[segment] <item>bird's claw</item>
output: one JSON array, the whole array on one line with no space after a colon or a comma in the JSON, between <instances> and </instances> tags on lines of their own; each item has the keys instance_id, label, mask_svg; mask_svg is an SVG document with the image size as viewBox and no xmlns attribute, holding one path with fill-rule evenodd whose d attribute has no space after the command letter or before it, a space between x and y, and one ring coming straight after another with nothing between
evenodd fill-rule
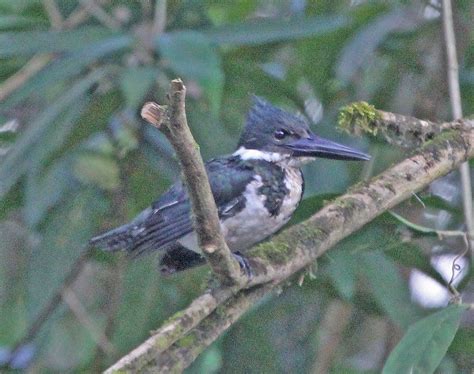
<instances>
[{"instance_id":1,"label":"bird's claw","mask_svg":"<svg viewBox=\"0 0 474 374\"><path fill-rule=\"evenodd\" d=\"M250 264L247 258L243 256L240 252L233 252L233 254L235 258L239 264L240 268L245 274L248 278L252 278L253 275Z\"/></svg>"}]
</instances>

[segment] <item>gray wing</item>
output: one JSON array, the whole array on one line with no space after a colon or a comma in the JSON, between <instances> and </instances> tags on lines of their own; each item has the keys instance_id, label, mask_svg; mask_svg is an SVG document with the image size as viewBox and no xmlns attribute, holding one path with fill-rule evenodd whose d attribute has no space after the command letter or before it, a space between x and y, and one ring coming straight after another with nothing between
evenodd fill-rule
<instances>
[{"instance_id":1,"label":"gray wing","mask_svg":"<svg viewBox=\"0 0 474 374\"><path fill-rule=\"evenodd\" d=\"M103 248L104 250L111 251L125 250L135 257L152 250L163 250L180 238L193 231L191 216L191 208L187 193L182 183L177 183L170 188L161 198L135 218L132 222L91 239L91 245ZM247 185L254 177L253 167L232 158L214 159L206 164L212 191L219 211L219 215L222 219L240 209L243 205L244 200L243 193Z\"/></svg>"},{"instance_id":2,"label":"gray wing","mask_svg":"<svg viewBox=\"0 0 474 374\"><path fill-rule=\"evenodd\" d=\"M141 212L134 220L127 224L119 227L106 233L91 239L90 244L108 251L113 251L124 250L130 253L134 257L150 250L158 250L165 247L193 230L190 214L190 204L183 186L180 183L175 185L170 189L156 202L150 207Z\"/></svg>"}]
</instances>

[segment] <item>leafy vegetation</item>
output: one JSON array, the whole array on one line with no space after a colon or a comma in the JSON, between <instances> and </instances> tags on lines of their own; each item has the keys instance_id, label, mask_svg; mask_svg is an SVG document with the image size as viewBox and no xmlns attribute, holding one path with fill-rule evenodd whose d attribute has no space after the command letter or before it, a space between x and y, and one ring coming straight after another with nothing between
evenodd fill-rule
<instances>
[{"instance_id":1,"label":"leafy vegetation","mask_svg":"<svg viewBox=\"0 0 474 374\"><path fill-rule=\"evenodd\" d=\"M366 101L381 109L431 119L450 119L439 1L344 1L340 0L226 1L202 0L156 1L166 12L155 12L155 1L80 1L0 0L0 362L5 361L8 353L58 286L90 236L127 221L157 198L180 174L173 152L162 135L139 119L141 105L150 99L164 104L169 80L180 75L188 88L187 110L189 123L205 159L233 151L250 103L249 93L255 93L280 106L306 115L317 133L371 152L374 161L366 165L322 160L305 168L305 198L294 221L308 217L333 195L342 193L352 184L371 176L404 157L406 152L369 138L351 138L336 129L338 109L354 101ZM464 251L464 240L459 237L440 238L411 229L416 226L448 230L462 230L463 218L457 173L451 174L396 209L401 221L386 214L330 251L317 265L316 278L298 286L296 280L278 296L266 298L199 357L188 372L312 372L324 341L325 320L335 300L342 299L351 307L346 327L330 357L331 373L404 372L430 372L469 373L474 355L472 323L462 321L463 307L453 307L434 313L410 296L410 274L416 269L445 285L446 279L433 264L432 257ZM142 342L155 327L198 295L206 283L205 266L170 278L161 277L151 256L133 262L118 256L97 252L69 291L68 303L54 312L31 344L23 349L10 366L43 371L99 371ZM474 9L470 0L455 1L463 107L466 114L474 113ZM469 270L458 289L472 296Z\"/></svg>"}]
</instances>

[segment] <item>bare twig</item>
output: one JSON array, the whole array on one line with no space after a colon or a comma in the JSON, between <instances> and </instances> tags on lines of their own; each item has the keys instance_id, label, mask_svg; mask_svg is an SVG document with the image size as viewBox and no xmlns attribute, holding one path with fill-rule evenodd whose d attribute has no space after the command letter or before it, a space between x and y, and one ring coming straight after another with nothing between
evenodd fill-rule
<instances>
[{"instance_id":1,"label":"bare twig","mask_svg":"<svg viewBox=\"0 0 474 374\"><path fill-rule=\"evenodd\" d=\"M360 228L383 212L411 196L413 191L417 191L425 187L434 180L446 174L462 162L474 156L474 131L464 128L436 137L421 149L420 153L405 160L373 179L367 184L361 184L355 187L348 193L329 204L305 222L294 226L277 235L269 242L260 244L249 252L257 257L249 259L255 274L246 287L254 286L261 290L260 284L272 285L283 281L296 272L306 267L338 242ZM125 367L116 363L107 373L124 370L128 372L147 370L159 372L165 370L180 370L189 363L224 330L221 324L215 321L215 315L226 315L231 312L240 315L248 308L248 304L241 304L237 312L230 307L238 298L245 298L249 291L241 291L228 300L227 304L220 305L217 311L204 318L190 330L186 328L186 333L181 334L181 339L177 340L178 328L172 327L174 344L170 346L162 331L160 343L170 348L156 350L148 343L148 347L141 346L134 351L133 365ZM141 350L146 353L143 360L135 354ZM126 355L120 362L130 363ZM180 344L189 341L193 344Z\"/></svg>"},{"instance_id":2,"label":"bare twig","mask_svg":"<svg viewBox=\"0 0 474 374\"><path fill-rule=\"evenodd\" d=\"M447 67L449 90L452 112L454 119L462 118L462 110L461 95L459 81L459 69L456 48L456 43L454 30L452 8L450 0L443 0L443 26L447 56ZM461 165L460 169L465 223L469 234L473 238L474 232L472 192L469 164L466 162ZM469 246L473 247L472 238Z\"/></svg>"},{"instance_id":3,"label":"bare twig","mask_svg":"<svg viewBox=\"0 0 474 374\"><path fill-rule=\"evenodd\" d=\"M90 11L87 5L84 5L80 4L69 16L64 22L64 28L73 28L84 22L91 16ZM100 6L102 6L109 2L111 0L97 0L96 4Z\"/></svg>"},{"instance_id":4,"label":"bare twig","mask_svg":"<svg viewBox=\"0 0 474 374\"><path fill-rule=\"evenodd\" d=\"M116 351L112 343L108 339L107 337L90 318L86 310L80 301L69 287L65 287L62 291L61 295L64 301L69 308L77 319L81 324L89 333L92 338L100 348L102 350L109 355L113 355Z\"/></svg>"},{"instance_id":5,"label":"bare twig","mask_svg":"<svg viewBox=\"0 0 474 374\"><path fill-rule=\"evenodd\" d=\"M79 0L84 7L84 8L91 16L95 18L101 23L112 30L116 30L120 29L120 22L106 12L98 3L93 0Z\"/></svg>"},{"instance_id":6,"label":"bare twig","mask_svg":"<svg viewBox=\"0 0 474 374\"><path fill-rule=\"evenodd\" d=\"M319 336L318 347L315 358L312 373L315 374L326 374L330 372L331 364L335 356L344 331L349 323L352 313L352 307L349 303L339 300L333 300L329 305L322 321Z\"/></svg>"},{"instance_id":7,"label":"bare twig","mask_svg":"<svg viewBox=\"0 0 474 374\"><path fill-rule=\"evenodd\" d=\"M117 315L120 308L120 302L122 298L123 288L123 278L126 258L120 257L114 265L109 273L108 281L110 290L107 300L104 310L103 310L106 316L105 325L101 334L102 337L108 341L113 337L115 329L117 325ZM104 367L104 363L107 356L113 357L113 352L106 350L96 339L97 346L95 354L90 367L92 371L99 371Z\"/></svg>"},{"instance_id":8,"label":"bare twig","mask_svg":"<svg viewBox=\"0 0 474 374\"><path fill-rule=\"evenodd\" d=\"M48 15L48 17L51 23L52 28L57 29L61 29L63 25L63 18L56 4L55 0L43 0L43 5Z\"/></svg>"},{"instance_id":9,"label":"bare twig","mask_svg":"<svg viewBox=\"0 0 474 374\"><path fill-rule=\"evenodd\" d=\"M0 86L0 102L2 101L23 85L32 77L44 68L51 60L53 56L52 54L39 54L34 56L19 70L14 74L7 78Z\"/></svg>"},{"instance_id":10,"label":"bare twig","mask_svg":"<svg viewBox=\"0 0 474 374\"><path fill-rule=\"evenodd\" d=\"M160 34L165 30L166 25L166 21L167 1L165 0L156 0L152 29L152 33L153 37L155 37Z\"/></svg>"},{"instance_id":11,"label":"bare twig","mask_svg":"<svg viewBox=\"0 0 474 374\"><path fill-rule=\"evenodd\" d=\"M30 325L25 335L17 343L12 350L11 358L14 358L16 353L23 346L31 342L43 325L49 318L59 305L61 302L64 290L70 288L77 278L93 253L91 248L87 246L80 256L76 260L58 289L55 292L48 302Z\"/></svg>"},{"instance_id":12,"label":"bare twig","mask_svg":"<svg viewBox=\"0 0 474 374\"><path fill-rule=\"evenodd\" d=\"M221 232L216 205L211 190L204 165L201 158L198 146L194 140L187 124L185 109L185 86L180 79L172 80L169 96L170 103L168 108L154 103L146 103L142 109L141 115L146 120L162 131L175 149L183 171L184 180L190 199L193 211L194 227L197 234L199 245L212 268L222 283L228 285L240 284L245 280L240 271L239 265L232 255Z\"/></svg>"}]
</instances>

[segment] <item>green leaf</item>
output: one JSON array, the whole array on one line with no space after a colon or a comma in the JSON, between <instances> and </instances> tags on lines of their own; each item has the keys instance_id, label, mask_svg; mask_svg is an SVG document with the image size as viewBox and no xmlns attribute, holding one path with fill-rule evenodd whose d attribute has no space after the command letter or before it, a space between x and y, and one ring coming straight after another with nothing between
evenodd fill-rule
<instances>
[{"instance_id":1,"label":"green leaf","mask_svg":"<svg viewBox=\"0 0 474 374\"><path fill-rule=\"evenodd\" d=\"M295 17L288 19L275 19L241 22L237 24L217 27L201 31L211 41L220 44L229 44L234 46L245 45L252 45L291 40L332 32L341 28L348 24L348 18L343 16L330 16L326 15L323 17Z\"/></svg>"},{"instance_id":2,"label":"green leaf","mask_svg":"<svg viewBox=\"0 0 474 374\"><path fill-rule=\"evenodd\" d=\"M28 304L29 316L33 319L46 303L54 292L62 283L71 266L80 254L80 250L97 229L99 223L99 219L103 220L108 207L108 202L96 188L87 188L70 195L64 202L60 209L52 210L43 224L41 230L42 235L38 237L41 241L32 252L28 262L28 269L25 275L28 279L28 285L29 289L28 296L25 300Z\"/></svg>"},{"instance_id":3,"label":"green leaf","mask_svg":"<svg viewBox=\"0 0 474 374\"><path fill-rule=\"evenodd\" d=\"M6 144L10 143L14 141L17 135L18 125L18 121L14 120L9 120L11 121L6 121L2 124L0 126L0 145L2 144ZM3 118L1 120L3 123Z\"/></svg>"},{"instance_id":4,"label":"green leaf","mask_svg":"<svg viewBox=\"0 0 474 374\"><path fill-rule=\"evenodd\" d=\"M30 232L18 222L5 220L0 223L0 302L0 346L5 345L13 345L16 339L20 338L22 331L27 323L27 315L25 305L28 283L26 275L28 272L27 264L29 256L34 248L34 243Z\"/></svg>"},{"instance_id":5,"label":"green leaf","mask_svg":"<svg viewBox=\"0 0 474 374\"><path fill-rule=\"evenodd\" d=\"M458 329L460 319L463 313L467 310L467 306L453 305L422 319L410 326L405 335L389 356L383 370L383 374L413 373L428 374L434 372L440 363L447 351Z\"/></svg>"},{"instance_id":6,"label":"green leaf","mask_svg":"<svg viewBox=\"0 0 474 374\"><path fill-rule=\"evenodd\" d=\"M211 111L215 116L219 112L220 104L224 81L224 76L222 68L220 55L209 39L203 34L193 31L178 32L163 34L157 41L158 49L164 59L166 59L169 65L176 73L182 75L185 79L195 80L205 92L211 104Z\"/></svg>"},{"instance_id":7,"label":"green leaf","mask_svg":"<svg viewBox=\"0 0 474 374\"><path fill-rule=\"evenodd\" d=\"M303 221L307 219L323 207L325 203L337 197L339 194L320 194L312 196L306 198L301 201L297 209L288 223L288 225L293 225Z\"/></svg>"},{"instance_id":8,"label":"green leaf","mask_svg":"<svg viewBox=\"0 0 474 374\"><path fill-rule=\"evenodd\" d=\"M62 114L67 107L71 105L89 89L89 87L104 75L103 70L96 70L77 83L53 104L44 110L29 126L18 139L0 166L0 200L28 169L31 162L30 156L35 147L41 147L43 138L48 134L48 129L54 124L57 117ZM41 160L35 160L36 163Z\"/></svg>"},{"instance_id":9,"label":"green leaf","mask_svg":"<svg viewBox=\"0 0 474 374\"><path fill-rule=\"evenodd\" d=\"M128 107L135 109L140 105L141 105L144 97L153 84L155 83L157 74L157 69L150 67L138 67L136 68L130 68L123 71L120 78L120 86Z\"/></svg>"},{"instance_id":10,"label":"green leaf","mask_svg":"<svg viewBox=\"0 0 474 374\"><path fill-rule=\"evenodd\" d=\"M460 210L458 209L460 208L456 208L455 204L449 202L439 196L434 195L430 195L421 197L421 199L425 205L431 208L437 208L435 209L445 210L452 213Z\"/></svg>"},{"instance_id":11,"label":"green leaf","mask_svg":"<svg viewBox=\"0 0 474 374\"><path fill-rule=\"evenodd\" d=\"M27 56L38 53L53 52L69 52L78 50L86 46L117 34L104 27L91 26L67 31L31 31L0 33L0 57Z\"/></svg>"},{"instance_id":12,"label":"green leaf","mask_svg":"<svg viewBox=\"0 0 474 374\"><path fill-rule=\"evenodd\" d=\"M338 78L344 82L348 81L354 76L358 69L365 65L370 56L374 56L377 48L392 32L405 32L410 31L421 25L426 19L414 17L410 17L410 13L414 11L412 7L398 8L398 7L393 10L382 14L366 25L359 31L354 36L346 45L343 50L340 58L336 67L336 74Z\"/></svg>"},{"instance_id":13,"label":"green leaf","mask_svg":"<svg viewBox=\"0 0 474 374\"><path fill-rule=\"evenodd\" d=\"M387 256L401 265L412 268L416 268L437 281L444 286L446 282L440 274L435 270L431 264L429 256L423 252L419 245L414 242L407 242L399 241L398 245L391 245L383 251Z\"/></svg>"},{"instance_id":14,"label":"green leaf","mask_svg":"<svg viewBox=\"0 0 474 374\"><path fill-rule=\"evenodd\" d=\"M330 261L325 272L332 281L336 289L341 296L342 297L347 300L351 300L355 293L357 281L357 276L360 269L360 265L357 257L345 250L337 250L332 252L328 256Z\"/></svg>"},{"instance_id":15,"label":"green leaf","mask_svg":"<svg viewBox=\"0 0 474 374\"><path fill-rule=\"evenodd\" d=\"M41 5L41 0L0 0L0 11L4 10L10 12L19 13L24 11L29 7L37 5Z\"/></svg>"},{"instance_id":16,"label":"green leaf","mask_svg":"<svg viewBox=\"0 0 474 374\"><path fill-rule=\"evenodd\" d=\"M41 26L47 26L47 22L43 19L9 14L11 15L0 15L0 30L16 28L29 27L33 27L37 28Z\"/></svg>"},{"instance_id":17,"label":"green leaf","mask_svg":"<svg viewBox=\"0 0 474 374\"><path fill-rule=\"evenodd\" d=\"M360 269L369 285L373 295L377 302L383 309L391 319L401 327L406 327L420 316L420 312L418 308L412 304L408 289L408 285L401 276L398 269L393 262L381 253L373 252L369 254L364 254L360 256L361 263Z\"/></svg>"},{"instance_id":18,"label":"green leaf","mask_svg":"<svg viewBox=\"0 0 474 374\"><path fill-rule=\"evenodd\" d=\"M31 170L26 178L25 199L23 213L27 224L33 227L38 225L50 208L57 204L63 197L67 191L72 189L77 186L71 173L71 158L67 156L54 164L47 170Z\"/></svg>"},{"instance_id":19,"label":"green leaf","mask_svg":"<svg viewBox=\"0 0 474 374\"><path fill-rule=\"evenodd\" d=\"M449 352L458 355L465 355L469 357L474 357L474 328L467 326L461 328L457 331L456 335L452 343L449 348Z\"/></svg>"},{"instance_id":20,"label":"green leaf","mask_svg":"<svg viewBox=\"0 0 474 374\"><path fill-rule=\"evenodd\" d=\"M424 234L435 235L437 234L437 230L416 224L406 219L400 215L392 211L388 211L393 217L406 226L415 231Z\"/></svg>"},{"instance_id":21,"label":"green leaf","mask_svg":"<svg viewBox=\"0 0 474 374\"><path fill-rule=\"evenodd\" d=\"M65 81L72 78L81 73L86 66L95 61L103 57L129 47L132 41L130 36L123 36L108 38L92 44L63 58L55 60L38 73L3 103L4 107L9 107L14 105L34 94L43 93L49 89L59 84L66 89L68 86Z\"/></svg>"},{"instance_id":22,"label":"green leaf","mask_svg":"<svg viewBox=\"0 0 474 374\"><path fill-rule=\"evenodd\" d=\"M119 171L119 167L117 163L113 158L99 154L90 154L86 153L79 156L75 161L73 168L75 176L84 183L96 185L106 190L114 190L120 185Z\"/></svg>"}]
</instances>

